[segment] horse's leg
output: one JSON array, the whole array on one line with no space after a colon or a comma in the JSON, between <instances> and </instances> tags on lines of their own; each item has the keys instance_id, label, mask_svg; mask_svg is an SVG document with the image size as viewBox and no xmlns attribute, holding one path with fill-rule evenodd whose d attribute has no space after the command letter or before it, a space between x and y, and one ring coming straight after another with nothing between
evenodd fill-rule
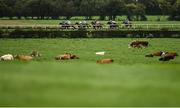
<instances>
[{"instance_id":1,"label":"horse's leg","mask_svg":"<svg viewBox=\"0 0 180 108\"><path fill-rule=\"evenodd\" d=\"M96 26L94 26L93 27L96 31Z\"/></svg>"}]
</instances>

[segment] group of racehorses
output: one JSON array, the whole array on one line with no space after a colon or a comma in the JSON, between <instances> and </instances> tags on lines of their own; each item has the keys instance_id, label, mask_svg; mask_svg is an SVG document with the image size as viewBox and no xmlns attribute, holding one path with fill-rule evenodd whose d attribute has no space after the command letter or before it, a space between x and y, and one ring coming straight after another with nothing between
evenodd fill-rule
<instances>
[{"instance_id":1,"label":"group of racehorses","mask_svg":"<svg viewBox=\"0 0 180 108\"><path fill-rule=\"evenodd\" d=\"M59 23L61 29L88 29L92 28L96 30L102 29L104 28L104 24L99 21L92 21L91 23L87 23L86 21L75 22L77 23L73 24L69 21L64 21L61 23ZM109 29L119 29L120 27L120 25L115 21L108 21L107 23L109 27ZM132 23L128 21L127 23L127 21L123 21L122 25L123 23L123 26L121 27L126 28L130 28L132 27Z\"/></svg>"}]
</instances>

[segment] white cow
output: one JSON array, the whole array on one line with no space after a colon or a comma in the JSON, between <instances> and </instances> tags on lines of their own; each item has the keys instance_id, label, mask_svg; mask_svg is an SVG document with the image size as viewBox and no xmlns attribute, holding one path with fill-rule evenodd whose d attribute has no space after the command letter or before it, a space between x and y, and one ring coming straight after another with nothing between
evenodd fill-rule
<instances>
[{"instance_id":1,"label":"white cow","mask_svg":"<svg viewBox=\"0 0 180 108\"><path fill-rule=\"evenodd\" d=\"M9 61L14 60L14 58L12 54L8 54L4 55L0 57L0 61Z\"/></svg>"}]
</instances>

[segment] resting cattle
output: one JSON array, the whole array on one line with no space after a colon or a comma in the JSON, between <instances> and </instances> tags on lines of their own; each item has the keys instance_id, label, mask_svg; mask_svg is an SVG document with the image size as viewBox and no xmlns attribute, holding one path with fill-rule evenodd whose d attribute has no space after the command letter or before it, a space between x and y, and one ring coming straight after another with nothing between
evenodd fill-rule
<instances>
[{"instance_id":1,"label":"resting cattle","mask_svg":"<svg viewBox=\"0 0 180 108\"><path fill-rule=\"evenodd\" d=\"M161 56L165 53L163 51L159 51L151 54L146 55L146 57L152 57L157 56Z\"/></svg>"},{"instance_id":2,"label":"resting cattle","mask_svg":"<svg viewBox=\"0 0 180 108\"><path fill-rule=\"evenodd\" d=\"M79 57L75 55L68 53L65 54L56 56L55 59L56 60L64 60L75 59L79 59Z\"/></svg>"},{"instance_id":3,"label":"resting cattle","mask_svg":"<svg viewBox=\"0 0 180 108\"><path fill-rule=\"evenodd\" d=\"M110 63L114 62L114 60L110 58L106 58L108 59L101 59L97 60L97 63L105 64L106 63Z\"/></svg>"},{"instance_id":4,"label":"resting cattle","mask_svg":"<svg viewBox=\"0 0 180 108\"><path fill-rule=\"evenodd\" d=\"M149 43L150 42L144 41L134 41L129 44L129 48L141 48L148 47Z\"/></svg>"},{"instance_id":5,"label":"resting cattle","mask_svg":"<svg viewBox=\"0 0 180 108\"><path fill-rule=\"evenodd\" d=\"M159 56L162 58L159 58L159 61L168 61L175 58L175 57L179 55L175 52L168 52L158 51L160 52L156 52L145 56L146 57L150 57Z\"/></svg>"},{"instance_id":6,"label":"resting cattle","mask_svg":"<svg viewBox=\"0 0 180 108\"><path fill-rule=\"evenodd\" d=\"M169 54L174 56L178 56L178 53L174 52L166 52L162 55L166 55Z\"/></svg>"},{"instance_id":7,"label":"resting cattle","mask_svg":"<svg viewBox=\"0 0 180 108\"><path fill-rule=\"evenodd\" d=\"M30 56L35 57L41 57L41 54L37 51L32 51L30 55Z\"/></svg>"},{"instance_id":8,"label":"resting cattle","mask_svg":"<svg viewBox=\"0 0 180 108\"><path fill-rule=\"evenodd\" d=\"M28 55L17 55L16 54L15 59L22 61L29 61L33 60L33 57Z\"/></svg>"},{"instance_id":9,"label":"resting cattle","mask_svg":"<svg viewBox=\"0 0 180 108\"><path fill-rule=\"evenodd\" d=\"M71 55L70 58L71 59L79 59L79 57L75 55Z\"/></svg>"},{"instance_id":10,"label":"resting cattle","mask_svg":"<svg viewBox=\"0 0 180 108\"><path fill-rule=\"evenodd\" d=\"M162 54L161 59L160 57L159 61L168 61L175 58L175 57L179 55L175 52L164 52L166 53Z\"/></svg>"},{"instance_id":11,"label":"resting cattle","mask_svg":"<svg viewBox=\"0 0 180 108\"><path fill-rule=\"evenodd\" d=\"M159 61L168 61L175 58L176 56L173 54L165 54L164 56L159 59Z\"/></svg>"},{"instance_id":12,"label":"resting cattle","mask_svg":"<svg viewBox=\"0 0 180 108\"><path fill-rule=\"evenodd\" d=\"M12 54L8 54L4 55L0 57L0 61L9 61L14 60L14 58Z\"/></svg>"}]
</instances>

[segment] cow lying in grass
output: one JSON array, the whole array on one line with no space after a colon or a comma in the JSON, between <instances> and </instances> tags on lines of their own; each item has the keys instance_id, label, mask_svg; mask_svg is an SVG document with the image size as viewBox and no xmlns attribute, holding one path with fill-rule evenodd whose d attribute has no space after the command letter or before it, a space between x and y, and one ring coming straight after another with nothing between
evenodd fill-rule
<instances>
[{"instance_id":1,"label":"cow lying in grass","mask_svg":"<svg viewBox=\"0 0 180 108\"><path fill-rule=\"evenodd\" d=\"M114 60L110 58L105 58L107 59L101 59L97 60L97 63L105 64L106 63L110 63L114 62Z\"/></svg>"},{"instance_id":2,"label":"cow lying in grass","mask_svg":"<svg viewBox=\"0 0 180 108\"><path fill-rule=\"evenodd\" d=\"M172 54L167 54L162 57L158 59L160 60L158 61L168 61L175 58L176 56Z\"/></svg>"},{"instance_id":3,"label":"cow lying in grass","mask_svg":"<svg viewBox=\"0 0 180 108\"><path fill-rule=\"evenodd\" d=\"M33 57L28 55L16 55L14 58L21 61L29 61L33 60Z\"/></svg>"},{"instance_id":4,"label":"cow lying in grass","mask_svg":"<svg viewBox=\"0 0 180 108\"><path fill-rule=\"evenodd\" d=\"M151 54L146 55L145 57L152 57L157 56L161 56L166 53L162 51L157 51L159 52L155 52Z\"/></svg>"},{"instance_id":5,"label":"cow lying in grass","mask_svg":"<svg viewBox=\"0 0 180 108\"><path fill-rule=\"evenodd\" d=\"M178 56L178 53L174 52L165 52L165 56L166 54L170 54L174 56Z\"/></svg>"},{"instance_id":6,"label":"cow lying in grass","mask_svg":"<svg viewBox=\"0 0 180 108\"><path fill-rule=\"evenodd\" d=\"M155 52L151 54L146 55L146 57L150 57L159 56L163 56L169 54L176 56L177 56L179 55L175 52L169 52L157 51L159 52Z\"/></svg>"},{"instance_id":7,"label":"cow lying in grass","mask_svg":"<svg viewBox=\"0 0 180 108\"><path fill-rule=\"evenodd\" d=\"M10 61L14 60L14 58L12 54L8 54L4 55L0 57L0 61Z\"/></svg>"},{"instance_id":8,"label":"cow lying in grass","mask_svg":"<svg viewBox=\"0 0 180 108\"><path fill-rule=\"evenodd\" d=\"M161 61L168 61L175 58L175 57L179 55L175 52L167 52L159 51L145 56L146 57L152 57L157 56L162 57L158 60Z\"/></svg>"},{"instance_id":9,"label":"cow lying in grass","mask_svg":"<svg viewBox=\"0 0 180 108\"><path fill-rule=\"evenodd\" d=\"M148 47L149 43L150 42L144 41L134 41L129 44L129 48L143 48Z\"/></svg>"},{"instance_id":10,"label":"cow lying in grass","mask_svg":"<svg viewBox=\"0 0 180 108\"><path fill-rule=\"evenodd\" d=\"M75 55L68 53L64 53L66 54L56 56L55 59L56 60L66 60L75 59L79 59L79 57Z\"/></svg>"},{"instance_id":11,"label":"cow lying in grass","mask_svg":"<svg viewBox=\"0 0 180 108\"><path fill-rule=\"evenodd\" d=\"M30 55L16 55L14 58L21 61L30 61L34 59L34 58L41 57L41 54L37 51L32 51Z\"/></svg>"},{"instance_id":12,"label":"cow lying in grass","mask_svg":"<svg viewBox=\"0 0 180 108\"><path fill-rule=\"evenodd\" d=\"M168 61L175 58L175 57L179 55L175 52L167 52L160 57L162 58L159 58L159 61Z\"/></svg>"}]
</instances>

